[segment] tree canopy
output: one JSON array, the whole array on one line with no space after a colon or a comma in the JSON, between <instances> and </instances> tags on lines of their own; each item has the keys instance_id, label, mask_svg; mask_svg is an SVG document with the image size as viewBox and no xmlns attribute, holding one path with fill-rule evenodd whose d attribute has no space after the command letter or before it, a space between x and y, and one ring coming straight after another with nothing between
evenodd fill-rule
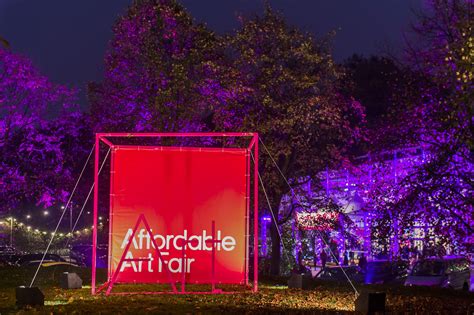
<instances>
[{"instance_id":1,"label":"tree canopy","mask_svg":"<svg viewBox=\"0 0 474 315\"><path fill-rule=\"evenodd\" d=\"M0 47L0 175L2 188L0 192L0 210L6 211L14 208L23 203L31 203L47 207L59 201L64 201L67 197L71 180L73 155L69 155L63 148L68 137L74 137L81 130L74 124L66 124L53 118L60 116L65 118L74 115L75 91L62 86L51 83L46 77L42 76L29 60L6 49Z\"/></svg>"},{"instance_id":2,"label":"tree canopy","mask_svg":"<svg viewBox=\"0 0 474 315\"><path fill-rule=\"evenodd\" d=\"M287 24L281 16L268 9L263 16L244 21L240 30L234 35L226 38L226 51L233 68L237 70L239 80L248 92L240 102L226 103L216 109L215 116L216 126L224 130L257 130L263 142L283 173L293 187L298 187L317 175L328 167L339 167L349 162L348 154L351 146L363 136L364 111L362 106L352 98L343 96L338 89L343 73L331 58L329 38L316 39ZM283 216L279 210L282 199L290 190L267 152L263 150L259 167L278 225L283 223ZM274 225L272 225L272 272L277 275L280 265L280 240Z\"/></svg>"},{"instance_id":3,"label":"tree canopy","mask_svg":"<svg viewBox=\"0 0 474 315\"><path fill-rule=\"evenodd\" d=\"M198 131L206 128L206 121L209 121L209 112L214 104L231 100L235 96L235 92L222 85L218 78L225 72L221 69L217 37L202 24L196 24L184 8L175 1L136 1L119 20L114 27L114 35L105 58L106 68L104 81L98 84L91 84L89 88L89 96L92 108L95 130L108 131Z\"/></svg>"},{"instance_id":4,"label":"tree canopy","mask_svg":"<svg viewBox=\"0 0 474 315\"><path fill-rule=\"evenodd\" d=\"M473 162L472 158L473 142L473 74L472 70L473 58L472 16L473 8L472 2L459 0L434 0L429 2L429 10L420 14L418 21L413 28L415 40L407 45L408 61L418 79L398 96L402 106L396 112L398 119L391 127L398 140L394 145L419 146L425 153L422 162L412 168L410 172L396 183L380 185L374 193L378 209L382 212L381 217L388 217L388 213L400 220L400 230L418 220L430 227L431 233L427 237L438 237L443 244L461 246L467 237L474 232L472 226L474 218L473 205Z\"/></svg>"}]
</instances>

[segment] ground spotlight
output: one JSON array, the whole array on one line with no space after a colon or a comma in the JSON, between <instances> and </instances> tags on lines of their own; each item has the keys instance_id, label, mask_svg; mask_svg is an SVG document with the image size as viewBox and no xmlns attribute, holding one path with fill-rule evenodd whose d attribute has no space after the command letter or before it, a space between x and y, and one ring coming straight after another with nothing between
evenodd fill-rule
<instances>
[{"instance_id":1,"label":"ground spotlight","mask_svg":"<svg viewBox=\"0 0 474 315\"><path fill-rule=\"evenodd\" d=\"M44 295L40 290L38 287L31 287L19 286L21 287L17 287L15 292L16 294L16 304L18 307L33 306L43 306L44 304Z\"/></svg>"}]
</instances>

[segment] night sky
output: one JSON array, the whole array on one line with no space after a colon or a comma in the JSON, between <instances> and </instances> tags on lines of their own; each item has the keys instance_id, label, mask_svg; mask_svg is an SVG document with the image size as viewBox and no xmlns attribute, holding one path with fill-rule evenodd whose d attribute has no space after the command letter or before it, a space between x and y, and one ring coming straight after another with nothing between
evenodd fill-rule
<instances>
[{"instance_id":1,"label":"night sky","mask_svg":"<svg viewBox=\"0 0 474 315\"><path fill-rule=\"evenodd\" d=\"M0 35L9 41L14 51L21 53L32 59L37 67L54 82L77 87L83 91L87 82L100 80L103 72L103 59L107 45L112 35L111 28L117 17L124 13L131 0L0 0ZM273 0L272 6L284 14L289 23L297 26L318 36L333 30L338 30L334 45L334 58L340 62L354 53L366 55L381 53L387 45L396 52L401 50L402 42L402 33L407 30L410 22L414 18L412 10L420 8L422 0L361 0L357 1L345 0ZM252 0L180 0L197 21L206 23L213 30L219 33L230 32L239 26L236 17L239 12L245 16L263 12L263 1ZM86 101L82 91L80 102L84 105Z\"/></svg>"}]
</instances>

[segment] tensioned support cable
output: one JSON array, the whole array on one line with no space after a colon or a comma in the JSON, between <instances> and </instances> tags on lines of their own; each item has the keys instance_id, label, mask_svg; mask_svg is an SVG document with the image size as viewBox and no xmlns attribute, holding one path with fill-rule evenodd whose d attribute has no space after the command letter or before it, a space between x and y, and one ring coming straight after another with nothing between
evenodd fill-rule
<instances>
[{"instance_id":1,"label":"tensioned support cable","mask_svg":"<svg viewBox=\"0 0 474 315\"><path fill-rule=\"evenodd\" d=\"M51 238L44 253L43 254L42 258L36 270L29 287L31 288L33 285L37 275L41 267L47 253L48 252L53 240L62 221L74 194L81 179L88 163L91 157L95 147L95 144L94 144L83 167L79 176L71 193L70 197L69 197L65 207L64 208L60 218L53 233L52 232Z\"/></svg>"},{"instance_id":2,"label":"tensioned support cable","mask_svg":"<svg viewBox=\"0 0 474 315\"><path fill-rule=\"evenodd\" d=\"M341 265L338 258L337 258L333 252L330 247L322 236L320 231L316 230L319 235L321 239L329 250L332 256L337 263L343 273L347 279L349 283L353 289L357 297L359 294L358 290L357 290L352 281L345 271L343 267ZM282 177L283 178L290 189L290 190L300 204L303 204L297 194L295 194L293 187L292 187L280 168L267 148L263 142L261 137L259 137L259 139L270 158Z\"/></svg>"},{"instance_id":3,"label":"tensioned support cable","mask_svg":"<svg viewBox=\"0 0 474 315\"><path fill-rule=\"evenodd\" d=\"M274 223L283 246L284 253L289 263L290 263L290 260L286 249L283 240L281 232L279 228L278 223L275 216L264 185L259 171L257 171L259 180L266 199L269 208L272 216L273 220ZM251 156L254 163L255 163L255 161L252 152L250 151Z\"/></svg>"},{"instance_id":4,"label":"tensioned support cable","mask_svg":"<svg viewBox=\"0 0 474 315\"><path fill-rule=\"evenodd\" d=\"M77 225L81 216L90 197L92 193L95 183L92 183L91 187L87 196L83 204L76 220L71 231L71 233L74 233ZM104 166L108 156L110 152L110 147L102 163L98 172L99 175ZM63 247L67 248L70 239L68 239L66 245Z\"/></svg>"}]
</instances>

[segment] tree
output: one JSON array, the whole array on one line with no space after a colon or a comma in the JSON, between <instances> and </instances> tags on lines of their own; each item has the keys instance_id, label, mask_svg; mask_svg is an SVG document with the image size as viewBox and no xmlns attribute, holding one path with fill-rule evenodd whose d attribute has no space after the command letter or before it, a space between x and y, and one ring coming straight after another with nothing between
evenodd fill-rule
<instances>
[{"instance_id":1,"label":"tree","mask_svg":"<svg viewBox=\"0 0 474 315\"><path fill-rule=\"evenodd\" d=\"M47 78L41 75L28 59L15 54L4 48L0 48L0 176L1 180L0 201L0 212L8 211L26 203L47 207L59 201L64 202L68 195L73 170L65 163L68 159L63 147L65 137L74 137L74 127L61 125L61 119L73 114L75 95L75 91L49 82Z\"/></svg>"},{"instance_id":2,"label":"tree","mask_svg":"<svg viewBox=\"0 0 474 315\"><path fill-rule=\"evenodd\" d=\"M145 0L147 1L135 1L124 16L120 18L114 28L114 36L105 59L106 69L105 78L102 83L89 85L89 96L92 106L92 116L95 131L196 131L212 128L206 125L214 105L229 101L238 95L233 87L222 86L219 78L226 74L220 63L221 59L216 48L219 42L216 36L202 25L196 25L182 6L173 1Z\"/></svg>"},{"instance_id":3,"label":"tree","mask_svg":"<svg viewBox=\"0 0 474 315\"><path fill-rule=\"evenodd\" d=\"M225 130L258 131L265 145L292 186L297 187L316 177L320 171L347 163L347 149L363 135L361 124L364 120L364 112L359 103L350 98L344 97L338 90L339 81L342 77L342 73L332 60L328 39L317 40L286 24L282 17L268 9L263 16L244 21L240 30L233 36L227 36L225 50L227 59L233 68L246 93L240 102L228 102L215 109L214 120L218 129ZM291 213L284 216L279 209L283 196L289 192L288 186L273 164L269 156L263 152L259 167L274 213L279 225L291 217ZM271 224L272 252L271 273L279 274L281 254L280 248L281 244L276 228Z\"/></svg>"},{"instance_id":4,"label":"tree","mask_svg":"<svg viewBox=\"0 0 474 315\"><path fill-rule=\"evenodd\" d=\"M473 103L474 97L472 64L474 60L472 31L473 5L471 1L455 0L434 0L428 2L428 9L419 16L418 23L413 27L415 41L409 43L407 47L410 65L418 78L415 86L416 94L413 87L400 95L399 99L405 102L398 112L399 123L390 128L396 132L399 140L398 144L406 146L413 145L420 146L426 153L424 160L411 168L409 172L394 185L379 185L376 201L381 216L400 222L400 230L409 225L415 220L424 222L431 230L431 237L437 236L441 244L456 248L461 248L465 239L474 232L473 185L472 179L474 175L472 154L473 150Z\"/></svg>"}]
</instances>

